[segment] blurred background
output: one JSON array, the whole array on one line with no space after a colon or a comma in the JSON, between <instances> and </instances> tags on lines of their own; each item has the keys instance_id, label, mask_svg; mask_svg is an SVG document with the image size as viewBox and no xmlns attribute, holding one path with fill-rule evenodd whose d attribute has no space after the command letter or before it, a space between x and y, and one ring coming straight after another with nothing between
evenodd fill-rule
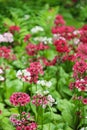
<instances>
[{"instance_id":1,"label":"blurred background","mask_svg":"<svg viewBox=\"0 0 87 130\"><path fill-rule=\"evenodd\" d=\"M25 17L28 18L28 15L31 15L32 17L33 18L37 16L38 17L42 17L40 18L44 19L42 15L44 15L44 11L46 16L46 12L47 13L50 15L48 12L49 11L50 13L57 14L57 13L63 15L65 19L66 20L68 25L74 25L75 27L79 27L83 25L83 24L87 22L87 0L0 0L0 22L4 23L3 22L3 21L5 22L6 17L11 18L9 19L17 18L17 17L21 18ZM29 23L33 23L32 19L30 20L31 22ZM8 20L7 22L12 22ZM4 18L5 16L5 20Z\"/></svg>"}]
</instances>

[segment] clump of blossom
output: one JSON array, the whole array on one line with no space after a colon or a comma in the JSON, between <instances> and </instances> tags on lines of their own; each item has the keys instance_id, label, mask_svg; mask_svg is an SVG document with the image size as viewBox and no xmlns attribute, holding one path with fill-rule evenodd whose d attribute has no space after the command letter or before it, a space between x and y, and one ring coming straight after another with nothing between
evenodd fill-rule
<instances>
[{"instance_id":1,"label":"clump of blossom","mask_svg":"<svg viewBox=\"0 0 87 130\"><path fill-rule=\"evenodd\" d=\"M10 98L10 101L12 105L17 106L24 106L30 102L30 96L28 94L21 92L16 92L12 94Z\"/></svg>"},{"instance_id":2,"label":"clump of blossom","mask_svg":"<svg viewBox=\"0 0 87 130\"><path fill-rule=\"evenodd\" d=\"M28 55L32 56L36 54L37 54L37 45L30 43L26 46L26 51Z\"/></svg>"},{"instance_id":3,"label":"clump of blossom","mask_svg":"<svg viewBox=\"0 0 87 130\"><path fill-rule=\"evenodd\" d=\"M77 49L76 57L82 59L82 60L86 60L87 58L87 44L85 43L86 44L82 43L80 44L79 45Z\"/></svg>"},{"instance_id":4,"label":"clump of blossom","mask_svg":"<svg viewBox=\"0 0 87 130\"><path fill-rule=\"evenodd\" d=\"M45 30L40 26L36 26L31 29L31 33L36 34L34 33L42 32Z\"/></svg>"},{"instance_id":5,"label":"clump of blossom","mask_svg":"<svg viewBox=\"0 0 87 130\"><path fill-rule=\"evenodd\" d=\"M87 81L84 79L79 79L81 80L76 80L75 84L75 88L79 89L77 90L80 91L85 91L83 92L87 91Z\"/></svg>"},{"instance_id":6,"label":"clump of blossom","mask_svg":"<svg viewBox=\"0 0 87 130\"><path fill-rule=\"evenodd\" d=\"M56 50L60 53L62 53L69 52L69 48L67 44L66 40L59 39L59 40L54 41L54 46L55 44Z\"/></svg>"},{"instance_id":7,"label":"clump of blossom","mask_svg":"<svg viewBox=\"0 0 87 130\"><path fill-rule=\"evenodd\" d=\"M44 43L35 44L29 43L26 47L26 51L28 55L33 56L39 52L37 51L40 51L45 50L49 48L49 46L42 44Z\"/></svg>"},{"instance_id":8,"label":"clump of blossom","mask_svg":"<svg viewBox=\"0 0 87 130\"><path fill-rule=\"evenodd\" d=\"M56 33L57 37L63 37L67 40L70 40L76 36L72 33L75 31L75 28L71 26L55 26L57 27L53 27L52 30L53 35L55 35Z\"/></svg>"},{"instance_id":9,"label":"clump of blossom","mask_svg":"<svg viewBox=\"0 0 87 130\"><path fill-rule=\"evenodd\" d=\"M43 42L44 44L48 44L48 43L52 44L52 38L48 37L50 38L46 37L37 37L33 39L36 41Z\"/></svg>"},{"instance_id":10,"label":"clump of blossom","mask_svg":"<svg viewBox=\"0 0 87 130\"><path fill-rule=\"evenodd\" d=\"M19 32L20 31L20 27L15 25L13 25L9 27L9 30L13 35L15 32Z\"/></svg>"},{"instance_id":11,"label":"clump of blossom","mask_svg":"<svg viewBox=\"0 0 87 130\"><path fill-rule=\"evenodd\" d=\"M44 73L42 65L41 66L40 62L32 62L31 64L30 62L30 66L31 67L27 68L27 71L29 71L31 75L30 83L35 82L33 83L37 83L39 76L39 75L43 75Z\"/></svg>"},{"instance_id":12,"label":"clump of blossom","mask_svg":"<svg viewBox=\"0 0 87 130\"><path fill-rule=\"evenodd\" d=\"M67 54L63 56L62 61L65 62L65 61L69 61L73 62L75 59L75 58L74 54Z\"/></svg>"},{"instance_id":13,"label":"clump of blossom","mask_svg":"<svg viewBox=\"0 0 87 130\"><path fill-rule=\"evenodd\" d=\"M49 49L49 46L45 45L41 42L42 43L37 44L37 51L45 50Z\"/></svg>"},{"instance_id":14,"label":"clump of blossom","mask_svg":"<svg viewBox=\"0 0 87 130\"><path fill-rule=\"evenodd\" d=\"M5 34L0 34L0 43L3 42L8 42L12 43L14 41L12 33L8 32L3 33Z\"/></svg>"},{"instance_id":15,"label":"clump of blossom","mask_svg":"<svg viewBox=\"0 0 87 130\"><path fill-rule=\"evenodd\" d=\"M3 47L0 47L0 57L10 60L8 59L12 60L15 60L16 58L17 57L13 54L11 49L5 46L1 46Z\"/></svg>"},{"instance_id":16,"label":"clump of blossom","mask_svg":"<svg viewBox=\"0 0 87 130\"><path fill-rule=\"evenodd\" d=\"M50 88L52 86L52 82L50 81L43 80L39 80L38 79L37 84L43 86Z\"/></svg>"},{"instance_id":17,"label":"clump of blossom","mask_svg":"<svg viewBox=\"0 0 87 130\"><path fill-rule=\"evenodd\" d=\"M82 75L86 72L87 68L87 63L81 60L82 61L77 61L73 67L74 75L73 73L74 77L78 78L76 77L80 76L84 76Z\"/></svg>"},{"instance_id":18,"label":"clump of blossom","mask_svg":"<svg viewBox=\"0 0 87 130\"><path fill-rule=\"evenodd\" d=\"M37 125L35 121L34 122L34 118L29 114L31 113L22 112L20 116L19 114L15 114L10 117L10 120L12 123L16 128L16 130L36 130L37 129ZM21 116L21 119L20 117Z\"/></svg>"},{"instance_id":19,"label":"clump of blossom","mask_svg":"<svg viewBox=\"0 0 87 130\"><path fill-rule=\"evenodd\" d=\"M58 26L64 25L65 23L65 22L62 16L61 15L57 15L54 21L54 23Z\"/></svg>"},{"instance_id":20,"label":"clump of blossom","mask_svg":"<svg viewBox=\"0 0 87 130\"><path fill-rule=\"evenodd\" d=\"M33 96L32 99L32 103L36 106L42 106L42 107L47 105L48 103L47 97L40 94L37 94Z\"/></svg>"},{"instance_id":21,"label":"clump of blossom","mask_svg":"<svg viewBox=\"0 0 87 130\"><path fill-rule=\"evenodd\" d=\"M24 42L28 42L31 36L31 34L26 34L24 38Z\"/></svg>"},{"instance_id":22,"label":"clump of blossom","mask_svg":"<svg viewBox=\"0 0 87 130\"><path fill-rule=\"evenodd\" d=\"M0 114L2 114L2 110L0 110Z\"/></svg>"},{"instance_id":23,"label":"clump of blossom","mask_svg":"<svg viewBox=\"0 0 87 130\"><path fill-rule=\"evenodd\" d=\"M42 106L44 108L48 105L53 106L51 105L55 104L55 100L51 95L50 96L48 91L47 91L43 92L43 94L39 93L38 93L32 97L32 102L35 106L39 107L37 106Z\"/></svg>"},{"instance_id":24,"label":"clump of blossom","mask_svg":"<svg viewBox=\"0 0 87 130\"><path fill-rule=\"evenodd\" d=\"M31 76L30 72L28 71L26 70L28 69L23 69L25 70L18 70L16 74L16 78L17 77L23 81L26 82L30 82Z\"/></svg>"}]
</instances>

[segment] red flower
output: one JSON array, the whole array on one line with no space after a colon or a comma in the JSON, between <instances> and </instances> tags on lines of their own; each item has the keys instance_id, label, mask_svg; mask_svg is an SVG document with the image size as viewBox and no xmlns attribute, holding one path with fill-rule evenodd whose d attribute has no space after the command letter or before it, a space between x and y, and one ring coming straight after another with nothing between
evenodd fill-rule
<instances>
[{"instance_id":1,"label":"red flower","mask_svg":"<svg viewBox=\"0 0 87 130\"><path fill-rule=\"evenodd\" d=\"M55 40L54 43L55 46L57 51L61 53L68 52L69 52L69 47L68 49L67 42L66 41L62 39L57 39L59 40Z\"/></svg>"},{"instance_id":2,"label":"red flower","mask_svg":"<svg viewBox=\"0 0 87 130\"><path fill-rule=\"evenodd\" d=\"M18 26L12 25L14 26L10 26L9 29L9 31L12 33L19 32L20 31L20 27Z\"/></svg>"},{"instance_id":3,"label":"red flower","mask_svg":"<svg viewBox=\"0 0 87 130\"><path fill-rule=\"evenodd\" d=\"M25 34L24 41L25 42L29 41L29 40L31 36L31 34L27 34L26 36Z\"/></svg>"}]
</instances>

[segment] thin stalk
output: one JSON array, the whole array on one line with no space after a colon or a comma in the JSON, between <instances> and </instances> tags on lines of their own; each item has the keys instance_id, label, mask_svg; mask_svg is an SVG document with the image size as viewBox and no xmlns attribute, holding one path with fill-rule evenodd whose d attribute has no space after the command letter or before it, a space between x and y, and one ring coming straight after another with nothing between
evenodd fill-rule
<instances>
[{"instance_id":1,"label":"thin stalk","mask_svg":"<svg viewBox=\"0 0 87 130\"><path fill-rule=\"evenodd\" d=\"M23 81L23 92L25 92L25 88L24 83Z\"/></svg>"},{"instance_id":2,"label":"thin stalk","mask_svg":"<svg viewBox=\"0 0 87 130\"><path fill-rule=\"evenodd\" d=\"M43 130L43 119L44 111L42 107L42 109L42 130Z\"/></svg>"},{"instance_id":3,"label":"thin stalk","mask_svg":"<svg viewBox=\"0 0 87 130\"><path fill-rule=\"evenodd\" d=\"M50 113L50 120L52 116L52 110L50 106L49 105ZM51 130L51 126L49 122L49 130Z\"/></svg>"}]
</instances>

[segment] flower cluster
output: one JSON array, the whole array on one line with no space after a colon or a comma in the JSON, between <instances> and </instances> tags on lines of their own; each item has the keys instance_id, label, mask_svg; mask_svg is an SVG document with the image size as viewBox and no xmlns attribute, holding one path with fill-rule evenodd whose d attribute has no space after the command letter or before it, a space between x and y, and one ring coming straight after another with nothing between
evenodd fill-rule
<instances>
[{"instance_id":1,"label":"flower cluster","mask_svg":"<svg viewBox=\"0 0 87 130\"><path fill-rule=\"evenodd\" d=\"M52 43L52 38L51 37L47 38L49 37L37 37L33 39L36 41L43 42L45 44L51 43L50 44Z\"/></svg>"},{"instance_id":2,"label":"flower cluster","mask_svg":"<svg viewBox=\"0 0 87 130\"><path fill-rule=\"evenodd\" d=\"M52 86L52 82L50 81L43 80L39 80L38 79L37 84L43 86L50 88Z\"/></svg>"},{"instance_id":3,"label":"flower cluster","mask_svg":"<svg viewBox=\"0 0 87 130\"><path fill-rule=\"evenodd\" d=\"M10 98L10 101L12 105L16 106L20 105L18 106L24 106L30 102L30 96L28 94L20 92L16 92L12 94Z\"/></svg>"},{"instance_id":4,"label":"flower cluster","mask_svg":"<svg viewBox=\"0 0 87 130\"><path fill-rule=\"evenodd\" d=\"M66 41L62 39L57 39L59 40L54 41L54 45L55 45L57 51L61 53L68 52L69 52L69 49Z\"/></svg>"},{"instance_id":5,"label":"flower cluster","mask_svg":"<svg viewBox=\"0 0 87 130\"><path fill-rule=\"evenodd\" d=\"M1 46L3 47L0 47L0 57L10 60L8 59L12 60L15 60L16 58L17 57L13 54L11 49L5 46Z\"/></svg>"},{"instance_id":6,"label":"flower cluster","mask_svg":"<svg viewBox=\"0 0 87 130\"><path fill-rule=\"evenodd\" d=\"M16 74L16 78L17 77L23 81L26 82L30 82L31 76L30 72L28 71L26 70L28 69L23 69L25 70L18 70Z\"/></svg>"},{"instance_id":7,"label":"flower cluster","mask_svg":"<svg viewBox=\"0 0 87 130\"><path fill-rule=\"evenodd\" d=\"M36 34L34 33L42 32L45 30L40 26L35 26L35 27L31 29L31 33Z\"/></svg>"},{"instance_id":8,"label":"flower cluster","mask_svg":"<svg viewBox=\"0 0 87 130\"><path fill-rule=\"evenodd\" d=\"M35 82L33 83L37 83L39 76L39 74L43 75L44 73L42 65L41 66L40 62L32 62L31 64L30 62L30 67L26 69L28 70L26 71L29 71L31 75L30 83Z\"/></svg>"},{"instance_id":9,"label":"flower cluster","mask_svg":"<svg viewBox=\"0 0 87 130\"><path fill-rule=\"evenodd\" d=\"M55 105L55 99L50 95L48 91L43 91L45 92L41 93L37 91L36 96L35 94L32 98L32 102L35 106L39 107L37 106L43 106L41 107L46 108L47 105L52 106L54 103Z\"/></svg>"},{"instance_id":10,"label":"flower cluster","mask_svg":"<svg viewBox=\"0 0 87 130\"><path fill-rule=\"evenodd\" d=\"M0 43L3 42L8 42L12 43L14 41L12 33L8 32L3 33L5 34L0 34Z\"/></svg>"},{"instance_id":11,"label":"flower cluster","mask_svg":"<svg viewBox=\"0 0 87 130\"><path fill-rule=\"evenodd\" d=\"M38 45L30 43L26 46L26 48L27 54L31 56L32 56L38 53L38 51L45 50L49 48L49 46L45 45L42 43L36 44Z\"/></svg>"},{"instance_id":12,"label":"flower cluster","mask_svg":"<svg viewBox=\"0 0 87 130\"><path fill-rule=\"evenodd\" d=\"M80 77L78 76L82 77L86 71L87 69L87 63L81 60L79 61L77 61L73 67L74 75L75 79L76 78Z\"/></svg>"},{"instance_id":13,"label":"flower cluster","mask_svg":"<svg viewBox=\"0 0 87 130\"><path fill-rule=\"evenodd\" d=\"M64 25L65 23L65 22L62 16L61 15L57 15L54 21L55 24L58 25Z\"/></svg>"},{"instance_id":14,"label":"flower cluster","mask_svg":"<svg viewBox=\"0 0 87 130\"><path fill-rule=\"evenodd\" d=\"M75 86L78 90L79 91L87 91L87 81L84 79L80 79L82 80L78 80L75 82Z\"/></svg>"},{"instance_id":15,"label":"flower cluster","mask_svg":"<svg viewBox=\"0 0 87 130\"><path fill-rule=\"evenodd\" d=\"M20 31L20 27L18 26L13 25L9 27L9 31L14 34L15 32L19 32Z\"/></svg>"},{"instance_id":16,"label":"flower cluster","mask_svg":"<svg viewBox=\"0 0 87 130\"><path fill-rule=\"evenodd\" d=\"M30 116L30 113L22 112L20 116L19 114L15 114L10 117L10 120L12 123L16 128L16 130L36 130L37 129L37 125L34 120L32 116ZM20 117L21 116L21 119Z\"/></svg>"}]
</instances>

